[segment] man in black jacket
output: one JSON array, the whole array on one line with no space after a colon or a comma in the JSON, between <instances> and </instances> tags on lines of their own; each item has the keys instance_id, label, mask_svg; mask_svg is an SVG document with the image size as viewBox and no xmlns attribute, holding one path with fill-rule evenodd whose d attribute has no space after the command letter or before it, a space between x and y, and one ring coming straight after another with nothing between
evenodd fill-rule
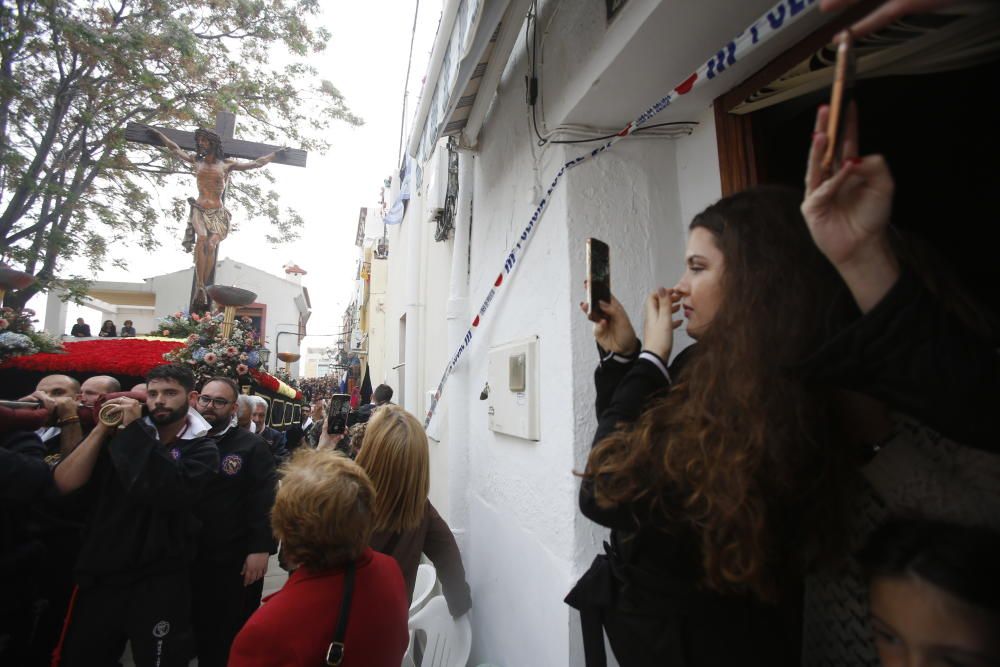
<instances>
[{"instance_id":1,"label":"man in black jacket","mask_svg":"<svg viewBox=\"0 0 1000 667\"><path fill-rule=\"evenodd\" d=\"M44 459L45 448L36 434L29 431L0 432L0 585L4 589L0 600L0 665L16 665L26 661L33 620L32 608L36 595L35 586L44 575L36 565L44 554L44 547L27 528L26 521L31 507L51 489L52 480L49 468Z\"/></svg>"},{"instance_id":2,"label":"man in black jacket","mask_svg":"<svg viewBox=\"0 0 1000 667\"><path fill-rule=\"evenodd\" d=\"M289 453L286 447L286 439L284 433L266 425L268 406L267 401L259 396L251 396L253 403L251 415L251 420L255 427L255 433L267 442L273 457L279 465L289 457Z\"/></svg>"},{"instance_id":3,"label":"man in black jacket","mask_svg":"<svg viewBox=\"0 0 1000 667\"><path fill-rule=\"evenodd\" d=\"M189 568L194 556L198 524L192 510L220 466L216 443L205 437L210 426L188 403L196 397L192 370L175 364L154 367L147 377L146 418L139 402L123 396L109 401L120 408L123 419L118 429L99 422L87 438L54 469L56 488L64 495L80 489L92 506L75 572L79 589L70 611L68 633L62 651L62 667L116 664L126 640L130 641L137 666L186 666L192 656L191 609Z\"/></svg>"},{"instance_id":4,"label":"man in black jacket","mask_svg":"<svg viewBox=\"0 0 1000 667\"><path fill-rule=\"evenodd\" d=\"M210 483L197 512L203 523L197 558L192 573L195 631L200 667L225 667L234 637L254 610L259 607L269 556L277 550L270 526L270 514L275 498L277 480L274 460L265 440L236 425L239 388L232 379L217 376L205 384L197 402L197 410L211 426L209 434L217 443L220 457L219 475Z\"/></svg>"}]
</instances>

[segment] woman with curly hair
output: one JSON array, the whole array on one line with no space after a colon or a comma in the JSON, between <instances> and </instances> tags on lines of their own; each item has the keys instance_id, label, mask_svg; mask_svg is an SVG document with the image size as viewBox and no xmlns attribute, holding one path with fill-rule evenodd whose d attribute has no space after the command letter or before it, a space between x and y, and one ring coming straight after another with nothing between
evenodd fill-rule
<instances>
[{"instance_id":1,"label":"woman with curly hair","mask_svg":"<svg viewBox=\"0 0 1000 667\"><path fill-rule=\"evenodd\" d=\"M309 667L326 664L342 664L334 658L341 657L345 666L399 667L408 644L407 617L408 602L400 569L394 560L369 548L376 498L371 481L358 465L337 453L300 448L282 470L282 480L272 513L272 526L283 547L284 556L295 568L282 590L266 598L265 604L256 611L236 637L229 656L229 667Z\"/></svg>"},{"instance_id":2,"label":"woman with curly hair","mask_svg":"<svg viewBox=\"0 0 1000 667\"><path fill-rule=\"evenodd\" d=\"M815 246L799 210L801 195L783 188L760 187L726 197L697 215L691 224L684 275L672 290L660 288L645 301L645 342L641 345L620 302L601 303L606 317L593 326L602 360L596 372L598 426L581 485L580 506L586 517L612 529L610 543L566 599L580 610L588 665L604 664L603 628L620 665L798 665L803 573L824 559L835 557L842 542L843 506L852 454L838 428L838 402L830 391L805 384L794 365L821 344L832 297L842 288L836 272ZM681 308L694 344L668 365Z\"/></svg>"}]
</instances>

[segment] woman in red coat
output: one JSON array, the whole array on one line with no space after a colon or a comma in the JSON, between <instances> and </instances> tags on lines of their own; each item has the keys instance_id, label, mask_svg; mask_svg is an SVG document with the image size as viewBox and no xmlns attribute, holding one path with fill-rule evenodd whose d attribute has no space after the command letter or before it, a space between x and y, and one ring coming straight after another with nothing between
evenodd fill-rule
<instances>
[{"instance_id":1,"label":"woman in red coat","mask_svg":"<svg viewBox=\"0 0 1000 667\"><path fill-rule=\"evenodd\" d=\"M359 466L338 453L301 448L284 470L271 519L276 536L281 540L285 557L297 567L282 589L267 598L233 641L228 667L314 667L325 664L344 610L345 583L353 566L354 582L343 639L343 667L399 667L408 644L408 597L397 561L369 548L375 492L369 479Z\"/></svg>"}]
</instances>

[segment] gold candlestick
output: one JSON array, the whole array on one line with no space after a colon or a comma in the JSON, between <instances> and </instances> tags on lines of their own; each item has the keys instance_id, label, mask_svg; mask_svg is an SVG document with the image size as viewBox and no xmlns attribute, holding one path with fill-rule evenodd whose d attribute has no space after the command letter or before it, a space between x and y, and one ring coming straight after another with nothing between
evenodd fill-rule
<instances>
[{"instance_id":1,"label":"gold candlestick","mask_svg":"<svg viewBox=\"0 0 1000 667\"><path fill-rule=\"evenodd\" d=\"M222 333L224 340L228 340L232 332L237 308L252 303L258 295L250 291L232 286L213 285L206 288L206 292L212 300L224 307L224 318L222 326Z\"/></svg>"}]
</instances>

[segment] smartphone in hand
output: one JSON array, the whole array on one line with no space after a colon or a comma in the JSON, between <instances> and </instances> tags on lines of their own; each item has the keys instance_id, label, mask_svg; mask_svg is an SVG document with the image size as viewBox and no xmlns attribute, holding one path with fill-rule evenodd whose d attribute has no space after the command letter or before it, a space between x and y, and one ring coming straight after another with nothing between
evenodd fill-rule
<instances>
[{"instance_id":1,"label":"smartphone in hand","mask_svg":"<svg viewBox=\"0 0 1000 667\"><path fill-rule=\"evenodd\" d=\"M834 79L831 90L830 111L827 127L827 145L822 162L822 168L829 173L840 168L844 138L844 131L855 78L855 60L852 37L849 30L845 30L838 46L836 62L834 70Z\"/></svg>"},{"instance_id":2,"label":"smartphone in hand","mask_svg":"<svg viewBox=\"0 0 1000 667\"><path fill-rule=\"evenodd\" d=\"M611 302L609 252L609 245L595 238L587 238L586 243L587 275L589 315L589 320L598 321L606 317L599 304L600 301Z\"/></svg>"}]
</instances>

